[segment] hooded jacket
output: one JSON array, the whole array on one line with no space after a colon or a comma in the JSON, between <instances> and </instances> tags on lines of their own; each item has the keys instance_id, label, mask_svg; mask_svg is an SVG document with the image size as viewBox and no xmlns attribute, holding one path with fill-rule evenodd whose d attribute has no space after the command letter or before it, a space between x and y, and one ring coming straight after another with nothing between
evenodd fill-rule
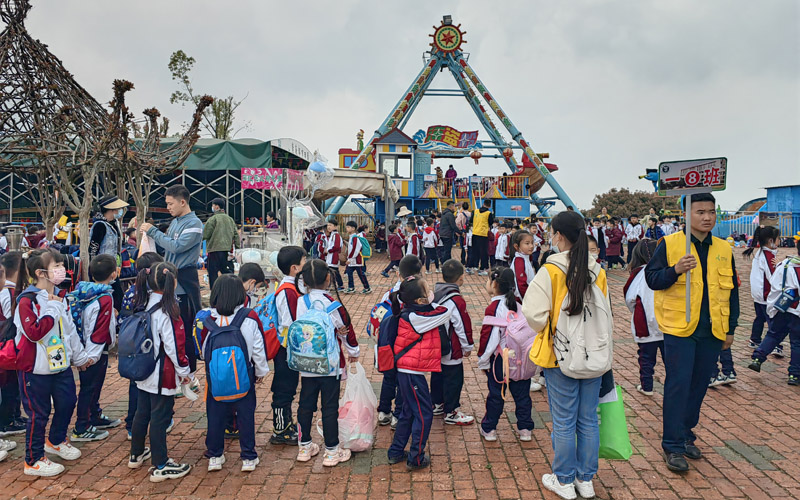
<instances>
[{"instance_id":1,"label":"hooded jacket","mask_svg":"<svg viewBox=\"0 0 800 500\"><path fill-rule=\"evenodd\" d=\"M451 315L449 324L447 326L451 347L451 353L442 357L442 365L461 365L464 354L473 350L473 336L471 320L466 308L466 303L460 292L459 286L452 283L436 283L434 294L434 303L447 308ZM444 301L441 300L452 294L456 294Z\"/></svg>"},{"instance_id":2,"label":"hooded jacket","mask_svg":"<svg viewBox=\"0 0 800 500\"><path fill-rule=\"evenodd\" d=\"M404 305L399 318L397 335L393 350L396 355L408 346L421 338L411 349L397 360L396 365L399 372L411 374L422 374L426 372L441 372L441 341L438 328L447 324L450 319L450 311L444 307L426 304L424 305L412 304Z\"/></svg>"},{"instance_id":3,"label":"hooded jacket","mask_svg":"<svg viewBox=\"0 0 800 500\"><path fill-rule=\"evenodd\" d=\"M439 240L439 236L436 231L434 227L427 226L423 231L422 240L424 248L435 248L438 244Z\"/></svg>"}]
</instances>

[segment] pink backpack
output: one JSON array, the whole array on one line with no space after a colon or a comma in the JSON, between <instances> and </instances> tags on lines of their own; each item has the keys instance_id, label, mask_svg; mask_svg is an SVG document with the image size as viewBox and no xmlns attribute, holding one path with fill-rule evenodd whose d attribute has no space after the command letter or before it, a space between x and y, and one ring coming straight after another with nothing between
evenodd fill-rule
<instances>
[{"instance_id":1,"label":"pink backpack","mask_svg":"<svg viewBox=\"0 0 800 500\"><path fill-rule=\"evenodd\" d=\"M498 354L503 355L504 363L508 368L504 370L506 383L508 379L516 381L531 379L536 373L539 367L530 360L529 354L537 334L531 329L523 315L517 312L509 311L506 319L499 318L492 316L484 316L483 325L505 327L506 349L498 349Z\"/></svg>"}]
</instances>

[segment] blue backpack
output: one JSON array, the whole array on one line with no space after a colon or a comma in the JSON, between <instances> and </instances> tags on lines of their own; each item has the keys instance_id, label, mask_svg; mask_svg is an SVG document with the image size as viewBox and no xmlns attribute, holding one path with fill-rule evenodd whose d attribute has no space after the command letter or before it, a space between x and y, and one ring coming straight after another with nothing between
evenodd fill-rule
<instances>
[{"instance_id":1,"label":"blue backpack","mask_svg":"<svg viewBox=\"0 0 800 500\"><path fill-rule=\"evenodd\" d=\"M141 381L146 379L155 371L158 361L165 357L163 346L157 356L153 352L153 342L151 326L151 315L161 304L157 304L145 311L138 311L127 317L122 323L118 337L118 355L119 359L118 370L120 376L135 381Z\"/></svg>"},{"instance_id":2,"label":"blue backpack","mask_svg":"<svg viewBox=\"0 0 800 500\"><path fill-rule=\"evenodd\" d=\"M82 313L88 306L101 297L105 295L110 296L112 288L110 285L82 281L77 284L74 290L66 295L67 300L69 305L69 309L79 337L85 345Z\"/></svg>"},{"instance_id":3,"label":"blue backpack","mask_svg":"<svg viewBox=\"0 0 800 500\"><path fill-rule=\"evenodd\" d=\"M251 310L247 308L241 308L236 314L232 322L225 326L218 326L212 316L202 321L208 333L203 346L203 358L206 364L209 391L214 400L222 402L234 402L246 396L250 390L254 376L254 368L248 354L246 342L241 332L241 326Z\"/></svg>"},{"instance_id":4,"label":"blue backpack","mask_svg":"<svg viewBox=\"0 0 800 500\"><path fill-rule=\"evenodd\" d=\"M265 335L268 337L274 332L282 346L286 347L286 339L278 329L279 317L277 309L276 298L278 294L285 289L294 289L294 285L288 283L284 283L277 288L276 291L263 298L253 309L258 316L264 330Z\"/></svg>"},{"instance_id":5,"label":"blue backpack","mask_svg":"<svg viewBox=\"0 0 800 500\"><path fill-rule=\"evenodd\" d=\"M326 308L320 301L316 301L312 304L309 296L305 295L303 299L308 311L289 326L287 337L287 360L289 368L299 372L324 376L330 376L338 373L339 363L339 347L334 326L329 314L343 305L336 300Z\"/></svg>"}]
</instances>

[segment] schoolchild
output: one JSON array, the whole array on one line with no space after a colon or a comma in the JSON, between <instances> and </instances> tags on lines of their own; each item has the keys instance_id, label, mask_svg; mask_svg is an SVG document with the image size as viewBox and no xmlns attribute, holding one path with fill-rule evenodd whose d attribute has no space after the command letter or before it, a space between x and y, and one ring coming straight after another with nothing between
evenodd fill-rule
<instances>
[{"instance_id":1,"label":"schoolchild","mask_svg":"<svg viewBox=\"0 0 800 500\"><path fill-rule=\"evenodd\" d=\"M755 349L761 344L764 326L768 321L768 316L766 312L766 302L771 290L770 279L774 273L778 262L777 255L778 241L780 237L780 230L775 227L768 226L756 228L753 237L753 245L742 253L747 258L752 258L752 263L750 276L751 294L754 302L755 314L749 344L750 349ZM782 346L778 345L772 355L782 355Z\"/></svg>"},{"instance_id":2,"label":"schoolchild","mask_svg":"<svg viewBox=\"0 0 800 500\"><path fill-rule=\"evenodd\" d=\"M434 226L434 222L432 218L428 218L426 221L426 226L423 233L422 238L423 245L426 257L425 266L426 270L426 274L431 274L430 269L430 265L433 263L435 267L435 272L438 273L440 269L440 264L438 254L438 247L440 240L438 233Z\"/></svg>"},{"instance_id":3,"label":"schoolchild","mask_svg":"<svg viewBox=\"0 0 800 500\"><path fill-rule=\"evenodd\" d=\"M361 234L357 230L357 224L353 221L346 222L346 229L348 236L348 254L346 270L346 274L348 278L348 287L345 293L355 293L353 274L357 273L363 287L362 294L368 294L372 292L365 272L365 264L364 259L361 253L362 251Z\"/></svg>"},{"instance_id":4,"label":"schoolchild","mask_svg":"<svg viewBox=\"0 0 800 500\"><path fill-rule=\"evenodd\" d=\"M4 285L0 291L0 315L4 323L13 322L17 299L27 285L28 278L22 252L14 251L3 254L0 258L0 263L5 273ZM5 379L0 388L1 399L0 404L0 436L6 436L25 433L28 418L21 415L21 403L17 373L15 369L4 372Z\"/></svg>"},{"instance_id":5,"label":"schoolchild","mask_svg":"<svg viewBox=\"0 0 800 500\"><path fill-rule=\"evenodd\" d=\"M327 224L326 243L324 255L324 259L334 276L337 290L341 292L345 290L342 278L339 269L339 255L342 248L345 243L338 231L336 223L330 220Z\"/></svg>"},{"instance_id":6,"label":"schoolchild","mask_svg":"<svg viewBox=\"0 0 800 500\"><path fill-rule=\"evenodd\" d=\"M510 267L514 273L515 279L515 286L514 291L515 295L520 302L523 299L529 284L533 279L535 275L533 260L534 240L533 236L527 231L519 230L513 234L511 241L511 246L514 253Z\"/></svg>"}]
</instances>

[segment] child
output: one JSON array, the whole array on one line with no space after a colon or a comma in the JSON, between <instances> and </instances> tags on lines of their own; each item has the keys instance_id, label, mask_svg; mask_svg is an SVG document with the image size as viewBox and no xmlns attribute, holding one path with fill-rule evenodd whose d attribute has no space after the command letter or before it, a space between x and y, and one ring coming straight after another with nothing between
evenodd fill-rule
<instances>
[{"instance_id":1,"label":"child","mask_svg":"<svg viewBox=\"0 0 800 500\"><path fill-rule=\"evenodd\" d=\"M515 279L515 295L519 301L523 300L529 284L533 279L535 274L532 258L534 243L533 237L528 231L519 230L513 234L511 242L514 255L510 267L514 273Z\"/></svg>"},{"instance_id":2,"label":"child","mask_svg":"<svg viewBox=\"0 0 800 500\"><path fill-rule=\"evenodd\" d=\"M472 224L470 222L465 238L465 252L467 256L466 261L466 274L473 274L477 269L474 265L473 259L474 259L472 244L473 234L472 228Z\"/></svg>"},{"instance_id":3,"label":"child","mask_svg":"<svg viewBox=\"0 0 800 500\"><path fill-rule=\"evenodd\" d=\"M378 424L385 425L391 424L391 428L395 430L402 407L402 397L398 390L397 383L397 370L393 369L383 373L383 379L380 393L378 409ZM398 291L404 279L421 273L422 265L421 261L415 256L409 255L401 259L398 269L398 275L399 279L395 285L382 296L381 302L390 301L390 296L392 292ZM394 400L395 411L391 413L392 400Z\"/></svg>"},{"instance_id":4,"label":"child","mask_svg":"<svg viewBox=\"0 0 800 500\"><path fill-rule=\"evenodd\" d=\"M620 255L622 250L622 244L623 234L617 226L615 218L606 222L605 235L607 239L606 257L609 267L613 269L615 265L619 265L624 268L626 264Z\"/></svg>"},{"instance_id":5,"label":"child","mask_svg":"<svg viewBox=\"0 0 800 500\"><path fill-rule=\"evenodd\" d=\"M362 284L363 288L362 293L367 294L372 293L364 269L364 261L361 252L362 246L357 229L357 224L353 221L346 222L346 230L348 234L348 257L347 261L346 272L348 279L348 289L344 292L349 294L355 292L354 285L353 272L357 273Z\"/></svg>"},{"instance_id":6,"label":"child","mask_svg":"<svg viewBox=\"0 0 800 500\"><path fill-rule=\"evenodd\" d=\"M251 262L240 265L238 276L244 287L246 294L245 301L243 305L247 308L253 308L263 297L267 295L269 291L266 285L266 277L262 267L256 263Z\"/></svg>"},{"instance_id":7,"label":"child","mask_svg":"<svg viewBox=\"0 0 800 500\"><path fill-rule=\"evenodd\" d=\"M486 403L486 413L479 427L480 433L486 441L497 441L496 428L504 407L503 388L504 373L502 357L497 354L506 346L504 327L484 325L481 330L478 367L486 372L489 392ZM509 311L521 311L521 303L517 300L515 272L508 268L496 268L491 273L485 287L492 299L485 311L485 316L493 316L505 319ZM515 402L515 412L520 441L531 441L534 424L531 414L532 404L530 393L531 379L517 381L509 380L508 387ZM530 233L520 231L514 235L527 234L526 238L532 240Z\"/></svg>"},{"instance_id":8,"label":"child","mask_svg":"<svg viewBox=\"0 0 800 500\"><path fill-rule=\"evenodd\" d=\"M327 231L324 258L335 278L337 291L341 292L345 291L342 278L339 272L339 253L344 243L337 230L336 223L331 221L327 223Z\"/></svg>"},{"instance_id":9,"label":"child","mask_svg":"<svg viewBox=\"0 0 800 500\"><path fill-rule=\"evenodd\" d=\"M592 222L593 225L590 229L587 234L593 237L598 244L599 252L599 257L601 261L606 261L606 238L603 227L604 224L602 222L599 218L594 218Z\"/></svg>"},{"instance_id":10,"label":"child","mask_svg":"<svg viewBox=\"0 0 800 500\"><path fill-rule=\"evenodd\" d=\"M340 379L345 367L345 357L342 347L342 339L347 352L347 358L350 363L358 362L360 352L359 345L348 313L343 305L330 313L339 346L340 362L336 375L322 376L301 372L301 389L298 410L298 435L299 449L296 461L307 462L321 450L318 445L312 442L312 420L317 408L317 401L321 399L323 435L326 449L323 458L323 466L330 467L349 460L352 454L349 449L339 447L338 426L338 402L340 390ZM316 302L321 303L326 310L335 300L326 293L332 277L322 261L314 259L305 263L302 270L302 278L307 290L307 294L313 307L317 307ZM299 300L297 307L298 318L308 311L305 300Z\"/></svg>"},{"instance_id":11,"label":"child","mask_svg":"<svg viewBox=\"0 0 800 500\"><path fill-rule=\"evenodd\" d=\"M424 258L422 248L422 240L416 229L417 227L415 222L409 221L406 225L406 230L408 235L405 255L413 255L417 257L422 261Z\"/></svg>"},{"instance_id":12,"label":"child","mask_svg":"<svg viewBox=\"0 0 800 500\"><path fill-rule=\"evenodd\" d=\"M640 377L640 384L636 386L637 390L647 396L653 396L653 377L655 365L659 349L663 360L664 354L664 345L663 334L660 330L655 316L654 303L654 291L648 287L644 277L644 269L654 253L658 243L653 240L644 240L634 248L630 271L630 276L623 290L627 307L632 312L631 327L635 341L638 347L638 358Z\"/></svg>"},{"instance_id":13,"label":"child","mask_svg":"<svg viewBox=\"0 0 800 500\"><path fill-rule=\"evenodd\" d=\"M105 380L108 366L108 350L116 344L116 312L113 307L110 283L117 278L117 263L115 258L106 254L99 254L90 261L89 272L95 283L79 282L75 292L84 292L83 296L95 295L94 301L90 298L84 299L87 303L81 313L83 332L82 342L92 365L79 373L80 383L80 390L78 395L76 421L70 440L74 442L102 440L110 435L104 429L116 427L122 422L118 419L111 420L104 415L99 405L100 394Z\"/></svg>"},{"instance_id":14,"label":"child","mask_svg":"<svg viewBox=\"0 0 800 500\"><path fill-rule=\"evenodd\" d=\"M398 230L398 226L394 224L389 226L389 235L387 240L390 262L387 266L381 273L382 277L389 278L388 272L399 266L400 262L403 257L403 246L406 244L405 239Z\"/></svg>"},{"instance_id":15,"label":"child","mask_svg":"<svg viewBox=\"0 0 800 500\"><path fill-rule=\"evenodd\" d=\"M236 413L236 427L239 435L243 473L253 471L259 462L255 446L255 421L256 397L255 384L260 383L269 371L261 322L253 310L245 307L246 293L240 278L225 273L216 280L210 296L211 316L204 320L204 326L200 335L203 356L208 366L212 354L206 350L209 339L208 321L220 326L240 324L239 335L247 350L245 354L248 366L253 372L247 374L250 380L250 390L243 398L230 402L217 400L211 396L213 389L209 375L206 375L207 384L206 407L208 423L206 442L209 471L220 470L225 462L224 447L224 432L219 432L228 425L229 414Z\"/></svg>"},{"instance_id":16,"label":"child","mask_svg":"<svg viewBox=\"0 0 800 500\"><path fill-rule=\"evenodd\" d=\"M491 268L495 267L496 263L495 255L497 247L497 236L499 232L499 221L494 221L491 230L487 233L488 244L489 266Z\"/></svg>"},{"instance_id":17,"label":"child","mask_svg":"<svg viewBox=\"0 0 800 500\"><path fill-rule=\"evenodd\" d=\"M85 370L92 363L84 351L65 303L58 295L57 285L63 282L66 275L62 255L49 249L33 250L26 261L27 270L34 284L30 286L18 297L14 320L17 331L15 342L17 349L17 371L24 409L30 419L26 428L24 474L36 476L55 476L64 471L64 465L48 461L44 453L55 454L65 460L75 460L81 457L80 450L72 446L66 438L70 420L76 403L76 391L73 373L69 368L70 364ZM54 412L47 440L45 438L45 428L50 417L51 401Z\"/></svg>"},{"instance_id":18,"label":"child","mask_svg":"<svg viewBox=\"0 0 800 500\"><path fill-rule=\"evenodd\" d=\"M639 222L639 218L637 214L631 214L629 218L629 223L625 229L625 233L627 240L628 251L627 264L631 263L633 251L639 241L644 238L644 230Z\"/></svg>"},{"instance_id":19,"label":"child","mask_svg":"<svg viewBox=\"0 0 800 500\"><path fill-rule=\"evenodd\" d=\"M447 327L452 352L442 356L441 372L431 372L431 394L433 405L433 416L445 414L444 423L451 425L471 425L475 418L459 411L461 394L464 381L463 357L469 357L473 349L473 340L471 319L467 311L466 303L460 292L459 286L463 285L464 267L456 259L451 259L442 264L442 278L445 283L436 283L434 291L434 304L447 308L450 313L450 321Z\"/></svg>"},{"instance_id":20,"label":"child","mask_svg":"<svg viewBox=\"0 0 800 500\"><path fill-rule=\"evenodd\" d=\"M299 296L297 285L297 278L306 263L306 254L301 248L294 246L287 246L280 249L277 259L278 266L284 276L276 292L275 301L279 322L276 326L280 343L280 347L273 361L274 371L271 388L272 393L273 425L273 432L269 443L278 445L282 444L295 445L297 441L297 426L293 423L292 412L292 404L297 391L299 376L298 372L290 369L287 362L286 335L288 329L298 316L297 307Z\"/></svg>"},{"instance_id":21,"label":"child","mask_svg":"<svg viewBox=\"0 0 800 500\"><path fill-rule=\"evenodd\" d=\"M426 221L426 226L423 233L422 238L423 245L426 257L425 265L426 269L426 274L431 274L430 269L431 262L435 264L435 272L439 274L439 268L440 266L437 247L440 241L438 234L434 227L434 222L432 218L428 218Z\"/></svg>"},{"instance_id":22,"label":"child","mask_svg":"<svg viewBox=\"0 0 800 500\"><path fill-rule=\"evenodd\" d=\"M386 226L384 222L381 222L377 230L376 235L375 242L376 252L380 253L387 249L387 243Z\"/></svg>"},{"instance_id":23,"label":"child","mask_svg":"<svg viewBox=\"0 0 800 500\"><path fill-rule=\"evenodd\" d=\"M497 244L494 257L497 266L508 267L509 254L511 247L510 241L511 239L511 235L507 233L508 229L509 223L500 224L498 231L497 240Z\"/></svg>"},{"instance_id":24,"label":"child","mask_svg":"<svg viewBox=\"0 0 800 500\"><path fill-rule=\"evenodd\" d=\"M21 252L15 251L2 255L0 262L5 273L4 285L0 292L0 314L4 321L13 321L16 304L16 299L22 292L29 281ZM5 371L6 379L0 390L0 435L5 436L24 433L26 429L28 418L21 415L21 409L20 390L17 378L17 372L13 370ZM0 450L5 449L0 445Z\"/></svg>"},{"instance_id":25,"label":"child","mask_svg":"<svg viewBox=\"0 0 800 500\"><path fill-rule=\"evenodd\" d=\"M743 252L744 257L751 258L754 253L750 276L751 294L754 300L755 314L749 344L750 348L755 349L761 344L764 324L768 322L768 317L766 311L766 302L771 290L770 279L775 272L777 260L777 244L780 237L780 229L768 226L756 228L753 237L754 245ZM782 347L777 345L775 355L779 349L782 356Z\"/></svg>"},{"instance_id":26,"label":"child","mask_svg":"<svg viewBox=\"0 0 800 500\"><path fill-rule=\"evenodd\" d=\"M151 458L150 482L156 482L183 477L189 473L191 466L187 464L177 463L168 457L166 430L172 420L174 397L180 385L191 383L188 357L185 353L186 337L176 297L177 270L172 263L161 262L155 264L147 271L137 276L136 291L133 307L134 311L144 310L151 311L151 330L154 352L163 352L152 374L143 381L137 381L138 403L131 430L132 437L128 468L135 469L141 467L146 460ZM148 428L150 448L145 447Z\"/></svg>"},{"instance_id":27,"label":"child","mask_svg":"<svg viewBox=\"0 0 800 500\"><path fill-rule=\"evenodd\" d=\"M431 397L424 373L441 372L441 342L439 328L451 321L448 308L432 306L434 292L420 275L404 278L398 291L391 294L393 317L397 316L397 336L393 346L398 374L398 386L404 402L393 440L387 454L390 465L406 460L406 468L412 471L430 466L430 457L425 450L433 418ZM411 441L409 452L404 451L410 437Z\"/></svg>"},{"instance_id":28,"label":"child","mask_svg":"<svg viewBox=\"0 0 800 500\"><path fill-rule=\"evenodd\" d=\"M648 218L648 228L646 231L645 236L650 239L658 241L665 236L665 235L661 227L657 224L658 220L654 217Z\"/></svg>"},{"instance_id":29,"label":"child","mask_svg":"<svg viewBox=\"0 0 800 500\"><path fill-rule=\"evenodd\" d=\"M0 461L5 460L8 456L8 452L16 448L17 444L16 442L8 440L0 439ZM15 371L0 371L0 378L2 381L3 385L15 382L16 382L16 375ZM2 410L13 419L13 413L15 406L19 407L19 402L12 401ZM0 282L5 282L5 271L0 264ZM3 316L4 326L8 320ZM13 382L7 380L13 377L14 378ZM23 424L22 428L24 433L25 426ZM11 320L13 321L13 316Z\"/></svg>"},{"instance_id":30,"label":"child","mask_svg":"<svg viewBox=\"0 0 800 500\"><path fill-rule=\"evenodd\" d=\"M795 236L798 256L788 257L776 266L776 270L770 281L771 288L767 301L767 313L771 319L766 336L752 356L752 363L747 367L759 373L762 365L773 350L788 334L790 338L791 354L789 368L788 384L794 386L800 385L800 303L797 299L800 295L800 238ZM793 295L795 300L789 306L786 312L781 312L775 306L784 291Z\"/></svg>"}]
</instances>

